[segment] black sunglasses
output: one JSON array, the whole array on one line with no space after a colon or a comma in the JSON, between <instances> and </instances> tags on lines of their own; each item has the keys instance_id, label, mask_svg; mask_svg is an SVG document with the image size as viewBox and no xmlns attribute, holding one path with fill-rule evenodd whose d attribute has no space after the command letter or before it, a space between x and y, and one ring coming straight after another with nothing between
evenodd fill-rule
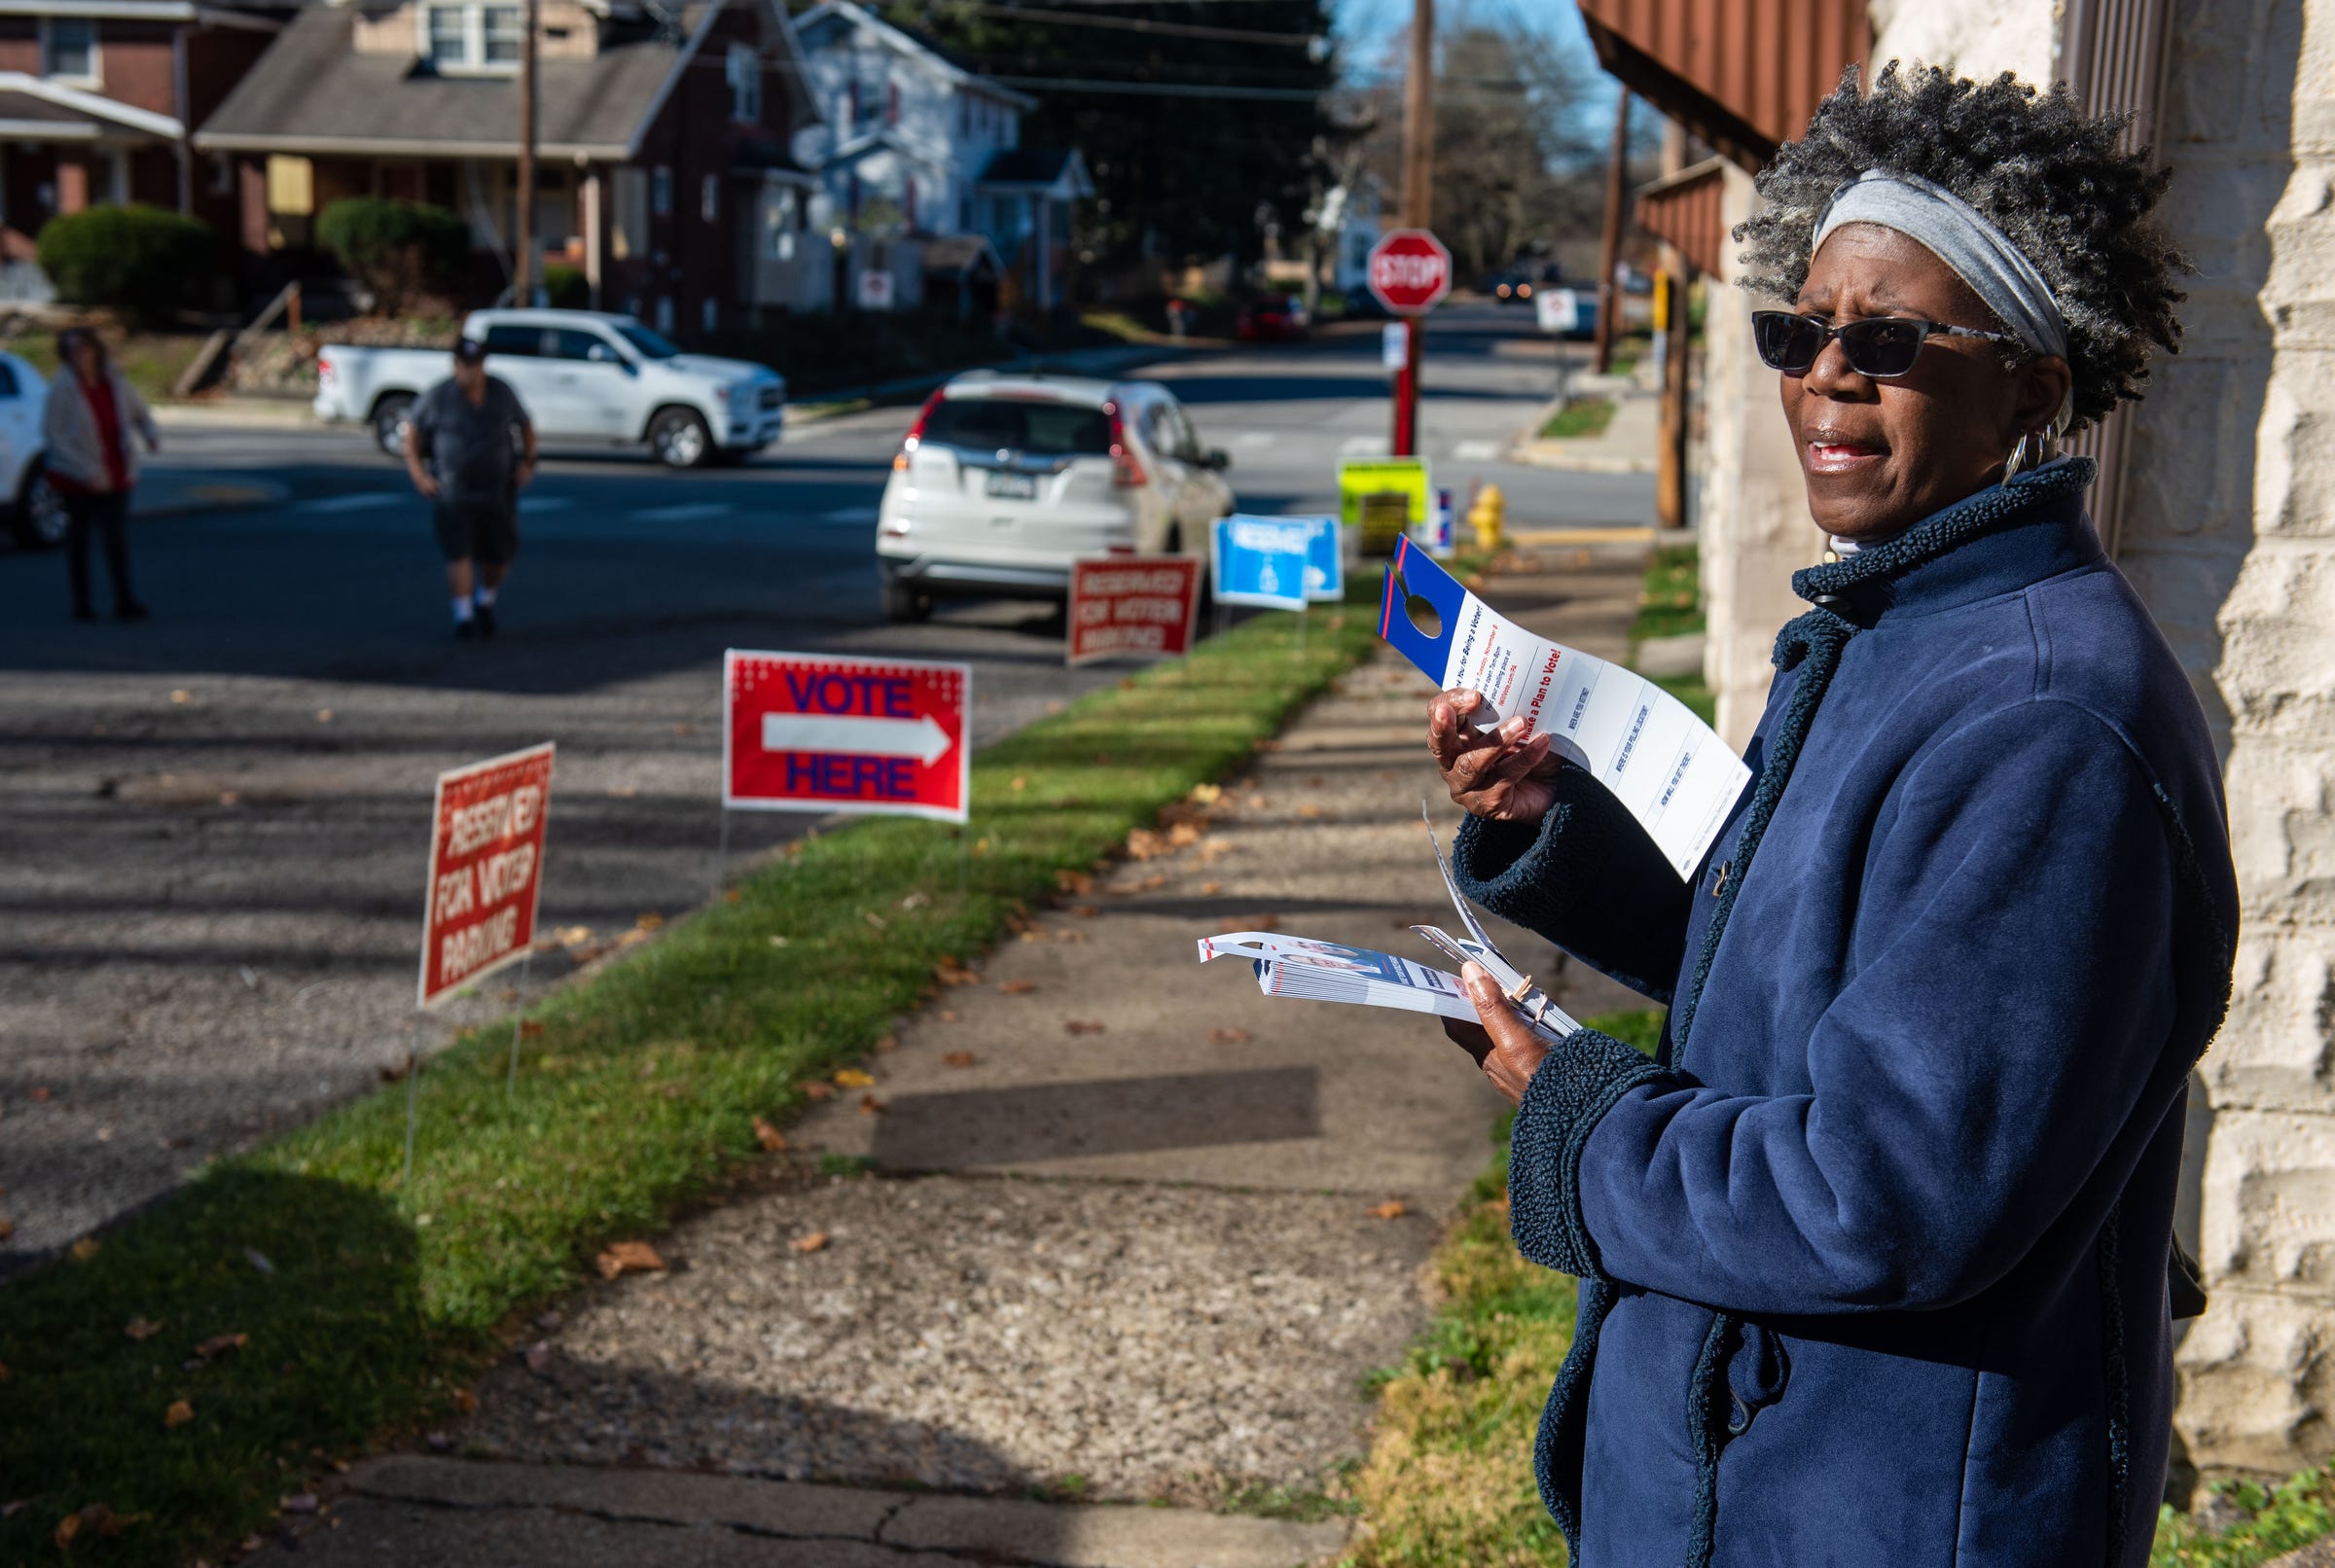
<instances>
[{"instance_id":1,"label":"black sunglasses","mask_svg":"<svg viewBox=\"0 0 2335 1568\"><path fill-rule=\"evenodd\" d=\"M1912 369L1924 341L1932 336L1967 337L2017 347L2019 340L2010 335L1970 329L1914 318L1869 317L1834 325L1816 317L1777 310L1761 310L1752 313L1755 345L1763 363L1791 376L1805 375L1829 340L1838 339L1850 368L1861 375L1883 379L1904 375Z\"/></svg>"}]
</instances>

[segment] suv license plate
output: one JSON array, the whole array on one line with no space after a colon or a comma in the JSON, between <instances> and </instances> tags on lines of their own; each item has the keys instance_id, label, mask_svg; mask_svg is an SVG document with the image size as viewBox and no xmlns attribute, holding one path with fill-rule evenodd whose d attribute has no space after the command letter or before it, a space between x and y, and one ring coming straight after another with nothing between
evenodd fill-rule
<instances>
[{"instance_id":1,"label":"suv license plate","mask_svg":"<svg viewBox=\"0 0 2335 1568\"><path fill-rule=\"evenodd\" d=\"M991 471L987 477L987 493L989 497L1016 499L1035 499L1037 492L1036 477L1031 475Z\"/></svg>"}]
</instances>

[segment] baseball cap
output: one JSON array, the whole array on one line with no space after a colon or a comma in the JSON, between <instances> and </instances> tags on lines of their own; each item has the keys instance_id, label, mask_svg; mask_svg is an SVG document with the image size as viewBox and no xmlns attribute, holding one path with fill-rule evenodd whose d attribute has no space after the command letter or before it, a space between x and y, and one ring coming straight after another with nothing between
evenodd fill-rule
<instances>
[{"instance_id":1,"label":"baseball cap","mask_svg":"<svg viewBox=\"0 0 2335 1568\"><path fill-rule=\"evenodd\" d=\"M486 347L481 340L464 336L455 345L453 351L455 359L468 363L481 363L486 356Z\"/></svg>"}]
</instances>

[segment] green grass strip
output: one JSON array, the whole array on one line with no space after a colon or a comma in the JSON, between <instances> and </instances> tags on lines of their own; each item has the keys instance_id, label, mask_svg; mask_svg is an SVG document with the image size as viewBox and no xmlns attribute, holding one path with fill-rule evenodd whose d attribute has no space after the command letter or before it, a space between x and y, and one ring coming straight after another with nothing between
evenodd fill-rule
<instances>
[{"instance_id":1,"label":"green grass strip","mask_svg":"<svg viewBox=\"0 0 2335 1568\"><path fill-rule=\"evenodd\" d=\"M0 1502L25 1504L0 1522L0 1562L55 1561L62 1527L77 1562L174 1564L257 1530L332 1457L442 1417L498 1343L496 1329L514 1312L575 1284L605 1242L653 1230L757 1151L752 1120L799 1109L805 1083L861 1055L929 990L937 964L982 951L1018 909L1054 891L1057 871L1086 870L1167 805L1242 764L1293 710L1372 651L1376 615L1361 603L1311 614L1301 657L1291 615L1263 616L1032 726L975 758L969 891L958 893L959 839L946 824L873 819L816 838L739 883L735 902L718 902L534 1010L515 1093L505 1094L509 1022L475 1030L429 1063L422 1079L415 1181L401 1183L406 1087L375 1091L251 1154L217 1163L184 1189L108 1234L96 1250L0 1290Z\"/></svg>"},{"instance_id":2,"label":"green grass strip","mask_svg":"<svg viewBox=\"0 0 2335 1568\"><path fill-rule=\"evenodd\" d=\"M1633 643L1652 638L1704 631L1706 624L1700 590L1699 549L1693 544L1660 547L1650 555L1631 634Z\"/></svg>"},{"instance_id":3,"label":"green grass strip","mask_svg":"<svg viewBox=\"0 0 2335 1568\"><path fill-rule=\"evenodd\" d=\"M1569 400L1545 421L1539 432L1539 438L1545 440L1593 438L1603 435L1617 411L1619 406L1612 398L1589 397Z\"/></svg>"}]
</instances>

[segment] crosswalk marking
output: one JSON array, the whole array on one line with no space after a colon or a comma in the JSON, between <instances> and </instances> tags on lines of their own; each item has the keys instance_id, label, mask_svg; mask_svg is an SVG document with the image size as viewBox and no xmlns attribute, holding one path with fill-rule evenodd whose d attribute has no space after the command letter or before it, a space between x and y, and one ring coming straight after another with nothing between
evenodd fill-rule
<instances>
[{"instance_id":1,"label":"crosswalk marking","mask_svg":"<svg viewBox=\"0 0 2335 1568\"><path fill-rule=\"evenodd\" d=\"M636 510L627 515L629 521L653 523L675 523L709 519L725 516L734 510L730 503L707 502L679 504Z\"/></svg>"},{"instance_id":2,"label":"crosswalk marking","mask_svg":"<svg viewBox=\"0 0 2335 1568\"><path fill-rule=\"evenodd\" d=\"M1459 461L1484 461L1495 459L1500 455L1501 447L1497 441L1478 439L1458 442L1453 448L1453 457Z\"/></svg>"},{"instance_id":3,"label":"crosswalk marking","mask_svg":"<svg viewBox=\"0 0 2335 1568\"><path fill-rule=\"evenodd\" d=\"M367 491L340 495L317 497L300 503L297 510L308 514L333 515L402 504L410 498L403 492ZM412 497L418 504L419 497Z\"/></svg>"},{"instance_id":4,"label":"crosswalk marking","mask_svg":"<svg viewBox=\"0 0 2335 1568\"><path fill-rule=\"evenodd\" d=\"M878 509L875 505L862 504L836 508L822 514L822 520L831 523L872 522L876 520Z\"/></svg>"},{"instance_id":5,"label":"crosswalk marking","mask_svg":"<svg viewBox=\"0 0 2335 1568\"><path fill-rule=\"evenodd\" d=\"M1345 439L1340 445L1339 451L1342 456L1386 456L1390 445L1389 437L1358 434Z\"/></svg>"},{"instance_id":6,"label":"crosswalk marking","mask_svg":"<svg viewBox=\"0 0 2335 1568\"><path fill-rule=\"evenodd\" d=\"M521 497L518 505L521 514L535 515L568 509L573 503L571 498L560 496L529 496Z\"/></svg>"}]
</instances>

